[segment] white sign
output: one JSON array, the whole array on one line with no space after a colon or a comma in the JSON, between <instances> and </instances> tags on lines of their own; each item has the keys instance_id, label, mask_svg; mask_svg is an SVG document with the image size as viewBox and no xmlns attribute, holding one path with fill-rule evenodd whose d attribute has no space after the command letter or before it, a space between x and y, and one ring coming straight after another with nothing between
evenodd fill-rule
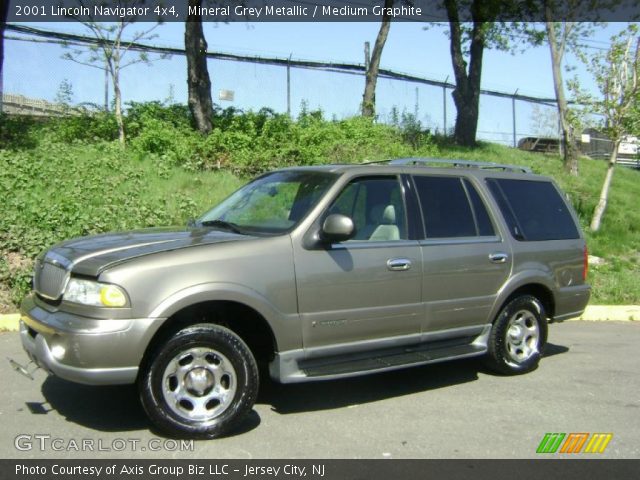
<instances>
[{"instance_id":1,"label":"white sign","mask_svg":"<svg viewBox=\"0 0 640 480\"><path fill-rule=\"evenodd\" d=\"M219 99L223 101L233 101L234 99L234 92L235 91L223 89L219 91Z\"/></svg>"}]
</instances>

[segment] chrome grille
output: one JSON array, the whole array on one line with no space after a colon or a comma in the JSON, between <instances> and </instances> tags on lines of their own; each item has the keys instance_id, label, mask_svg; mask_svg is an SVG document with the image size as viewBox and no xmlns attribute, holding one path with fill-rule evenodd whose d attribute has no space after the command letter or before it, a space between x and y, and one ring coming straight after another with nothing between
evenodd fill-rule
<instances>
[{"instance_id":1,"label":"chrome grille","mask_svg":"<svg viewBox=\"0 0 640 480\"><path fill-rule=\"evenodd\" d=\"M68 273L63 267L51 263L45 262L37 261L35 266L34 279L34 287L36 292L46 298L56 300L62 295L65 286Z\"/></svg>"}]
</instances>

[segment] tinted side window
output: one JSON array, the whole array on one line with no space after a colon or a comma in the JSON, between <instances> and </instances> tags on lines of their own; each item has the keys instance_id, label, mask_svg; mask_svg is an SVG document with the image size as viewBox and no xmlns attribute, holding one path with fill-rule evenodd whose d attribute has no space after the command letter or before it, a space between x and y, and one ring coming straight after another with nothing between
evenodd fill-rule
<instances>
[{"instance_id":1,"label":"tinted side window","mask_svg":"<svg viewBox=\"0 0 640 480\"><path fill-rule=\"evenodd\" d=\"M494 236L495 232L490 218L486 208L475 188L469 181L465 179L464 183L470 199L474 212L479 236Z\"/></svg>"},{"instance_id":2,"label":"tinted side window","mask_svg":"<svg viewBox=\"0 0 640 480\"><path fill-rule=\"evenodd\" d=\"M473 212L466 191L460 178L454 177L420 176L414 176L415 183L423 214L427 238L468 237L477 235L477 231Z\"/></svg>"},{"instance_id":3,"label":"tinted side window","mask_svg":"<svg viewBox=\"0 0 640 480\"><path fill-rule=\"evenodd\" d=\"M488 179L487 183L505 218L512 234L517 240L535 241L579 238L578 230L566 204L555 187L551 182L543 181L503 179Z\"/></svg>"}]
</instances>

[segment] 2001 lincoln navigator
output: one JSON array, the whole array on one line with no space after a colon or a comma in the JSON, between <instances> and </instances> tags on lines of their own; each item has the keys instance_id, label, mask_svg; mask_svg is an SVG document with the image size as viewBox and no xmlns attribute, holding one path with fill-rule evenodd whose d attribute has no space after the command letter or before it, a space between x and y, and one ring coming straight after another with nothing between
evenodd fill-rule
<instances>
[{"instance_id":1,"label":"2001 lincoln navigator","mask_svg":"<svg viewBox=\"0 0 640 480\"><path fill-rule=\"evenodd\" d=\"M258 391L260 365L267 366L273 380L286 383L339 378L480 355L492 369L507 375L535 370L542 354L549 324L582 314L591 291L586 283L587 257L585 242L574 213L555 184L548 178L530 173L525 167L446 160L402 159L378 164L292 168L270 172L250 182L186 228L160 228L79 238L60 243L37 257L33 293L22 304L21 340L30 358L47 371L70 381L96 385L137 383L144 408L155 425L174 435L211 438L230 430L252 407Z\"/></svg>"}]
</instances>

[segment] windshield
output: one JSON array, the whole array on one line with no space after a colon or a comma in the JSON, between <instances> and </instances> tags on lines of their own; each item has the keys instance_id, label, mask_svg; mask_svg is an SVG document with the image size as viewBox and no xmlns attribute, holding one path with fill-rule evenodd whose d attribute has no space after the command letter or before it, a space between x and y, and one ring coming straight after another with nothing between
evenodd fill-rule
<instances>
[{"instance_id":1,"label":"windshield","mask_svg":"<svg viewBox=\"0 0 640 480\"><path fill-rule=\"evenodd\" d=\"M277 234L289 231L302 220L323 195L336 178L335 174L325 172L281 171L264 175L247 184L200 218L197 223L203 226L211 226L248 234Z\"/></svg>"}]
</instances>

